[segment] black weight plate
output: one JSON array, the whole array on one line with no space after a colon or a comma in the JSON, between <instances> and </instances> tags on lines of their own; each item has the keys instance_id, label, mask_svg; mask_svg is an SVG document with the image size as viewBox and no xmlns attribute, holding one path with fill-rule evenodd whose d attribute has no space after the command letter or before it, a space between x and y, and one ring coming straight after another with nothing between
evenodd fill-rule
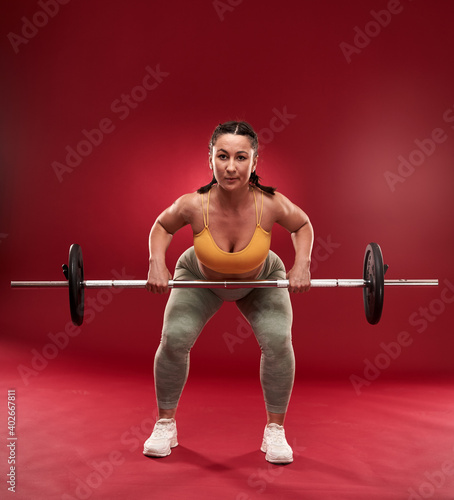
<instances>
[{"instance_id":1,"label":"black weight plate","mask_svg":"<svg viewBox=\"0 0 454 500\"><path fill-rule=\"evenodd\" d=\"M84 290L82 283L84 279L83 260L81 247L77 244L72 244L69 251L68 275L69 295L71 317L72 321L75 325L79 326L83 323L84 311Z\"/></svg>"},{"instance_id":2,"label":"black weight plate","mask_svg":"<svg viewBox=\"0 0 454 500\"><path fill-rule=\"evenodd\" d=\"M363 279L370 283L363 290L364 307L367 321L371 324L377 324L380 320L382 314L384 298L384 269L383 258L380 246L376 243L371 243L367 245L364 258L363 273Z\"/></svg>"}]
</instances>

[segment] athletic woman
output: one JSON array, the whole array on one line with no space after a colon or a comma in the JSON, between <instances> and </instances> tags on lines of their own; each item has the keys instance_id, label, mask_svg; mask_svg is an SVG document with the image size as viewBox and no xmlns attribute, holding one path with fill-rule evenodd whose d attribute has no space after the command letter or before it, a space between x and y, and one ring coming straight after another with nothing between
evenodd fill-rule
<instances>
[{"instance_id":1,"label":"athletic woman","mask_svg":"<svg viewBox=\"0 0 454 500\"><path fill-rule=\"evenodd\" d=\"M289 293L307 292L310 288L310 259L313 242L313 230L307 215L287 198L273 188L260 185L256 171L258 156L258 136L247 122L227 122L216 127L209 145L209 164L213 174L212 181L194 193L186 194L178 199L157 218L151 230L149 240L149 266L147 290L160 294L168 292L168 280L172 278L166 266L165 256L173 235L184 226L191 225L195 244L183 253L177 263L173 280L243 281L289 279L289 288L239 288L235 289L179 288L172 289L165 310L161 342L155 355L154 374L159 416L153 432L144 444L144 454L153 457L167 456L178 443L175 417L179 400L188 375L190 351L204 326L225 301L235 301L238 308L250 324L261 349L260 379L264 396L267 419L261 449L270 463L290 463L293 459L292 449L287 443L283 426L294 382L295 363L291 338L292 310ZM295 250L294 264L287 274L280 258L270 250L271 231L275 222L289 231Z\"/></svg>"}]
</instances>

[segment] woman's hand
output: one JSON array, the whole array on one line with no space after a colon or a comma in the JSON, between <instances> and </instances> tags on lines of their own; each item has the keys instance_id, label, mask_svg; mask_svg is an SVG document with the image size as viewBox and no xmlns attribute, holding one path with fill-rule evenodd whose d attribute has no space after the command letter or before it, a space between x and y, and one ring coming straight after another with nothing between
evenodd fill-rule
<instances>
[{"instance_id":1,"label":"woman's hand","mask_svg":"<svg viewBox=\"0 0 454 500\"><path fill-rule=\"evenodd\" d=\"M147 280L146 289L154 293L163 294L167 293L169 291L168 282L172 277L165 264L160 264L155 261L150 261L150 262Z\"/></svg>"},{"instance_id":2,"label":"woman's hand","mask_svg":"<svg viewBox=\"0 0 454 500\"><path fill-rule=\"evenodd\" d=\"M287 274L287 279L289 280L289 284L288 291L291 293L300 293L309 292L311 285L311 281L310 270L308 267L304 269L300 269L293 267Z\"/></svg>"}]
</instances>

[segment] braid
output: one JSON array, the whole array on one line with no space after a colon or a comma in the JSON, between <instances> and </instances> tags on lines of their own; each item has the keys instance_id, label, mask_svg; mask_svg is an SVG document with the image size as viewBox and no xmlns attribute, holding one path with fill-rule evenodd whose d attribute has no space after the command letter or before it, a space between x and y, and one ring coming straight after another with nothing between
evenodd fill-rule
<instances>
[{"instance_id":1,"label":"braid","mask_svg":"<svg viewBox=\"0 0 454 500\"><path fill-rule=\"evenodd\" d=\"M214 173L211 182L208 184L199 188L197 191L197 193L201 194L205 194L206 193L210 190L213 185L217 183L217 181L215 178Z\"/></svg>"},{"instance_id":2,"label":"braid","mask_svg":"<svg viewBox=\"0 0 454 500\"><path fill-rule=\"evenodd\" d=\"M254 185L256 186L263 191L269 194L273 195L275 194L276 188L268 186L263 186L259 183L260 177L254 172L251 173L249 182Z\"/></svg>"}]
</instances>

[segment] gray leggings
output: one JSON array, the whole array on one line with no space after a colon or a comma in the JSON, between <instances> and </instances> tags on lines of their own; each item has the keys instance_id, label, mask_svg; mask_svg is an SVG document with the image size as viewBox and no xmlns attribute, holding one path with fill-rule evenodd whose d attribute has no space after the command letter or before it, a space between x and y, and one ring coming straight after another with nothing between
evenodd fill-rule
<instances>
[{"instance_id":1,"label":"gray leggings","mask_svg":"<svg viewBox=\"0 0 454 500\"><path fill-rule=\"evenodd\" d=\"M275 413L286 413L294 381L295 361L291 338L292 309L288 291L283 288L227 289L181 288L172 290L166 306L161 341L155 356L154 372L156 393L159 409L176 409L188 375L189 367L189 353L204 326L220 307L224 301L235 301L238 308L251 326L261 349L260 378L267 411ZM174 275L174 280L205 280L199 269L192 246L178 260ZM257 279L285 279L285 268L280 258L270 250L263 269Z\"/></svg>"}]
</instances>

